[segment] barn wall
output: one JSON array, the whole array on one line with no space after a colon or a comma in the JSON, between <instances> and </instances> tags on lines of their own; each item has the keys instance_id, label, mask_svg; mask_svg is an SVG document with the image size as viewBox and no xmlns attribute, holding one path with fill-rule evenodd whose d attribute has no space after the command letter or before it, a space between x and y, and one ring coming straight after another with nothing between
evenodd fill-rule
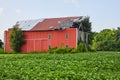
<instances>
[{"instance_id":1,"label":"barn wall","mask_svg":"<svg viewBox=\"0 0 120 80\"><path fill-rule=\"evenodd\" d=\"M77 44L77 39L76 41L77 37L76 39L77 33L76 34L77 29L75 28L67 28L67 29L60 31L56 30L50 31L35 31L37 32L33 31L23 31L25 43L22 47L21 50L21 52L35 52L33 51L37 52L44 51L48 51L49 47L53 48L56 47L66 46L67 44L67 46L72 48L76 48ZM7 31L5 33L6 37L5 44L6 42L5 50L6 52L10 52L11 50L9 44L9 33L11 32ZM66 39L66 34L68 34L68 39ZM48 38L48 34L49 35L51 36L49 40Z\"/></svg>"},{"instance_id":2,"label":"barn wall","mask_svg":"<svg viewBox=\"0 0 120 80\"><path fill-rule=\"evenodd\" d=\"M4 43L5 47L4 48L5 52L12 52L11 48L10 47L9 39L10 31L5 31L4 34L4 40L5 42Z\"/></svg>"}]
</instances>

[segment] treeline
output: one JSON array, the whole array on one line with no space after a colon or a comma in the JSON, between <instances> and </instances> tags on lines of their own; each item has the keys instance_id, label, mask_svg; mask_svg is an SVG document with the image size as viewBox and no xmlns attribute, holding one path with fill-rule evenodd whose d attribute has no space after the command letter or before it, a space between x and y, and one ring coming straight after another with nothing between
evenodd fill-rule
<instances>
[{"instance_id":1,"label":"treeline","mask_svg":"<svg viewBox=\"0 0 120 80\"><path fill-rule=\"evenodd\" d=\"M100 33L92 32L89 36L89 45L90 43L89 47L90 46L92 50L101 51L120 51L120 27L116 28L118 29L112 29L114 30L109 29L105 29L99 32Z\"/></svg>"}]
</instances>

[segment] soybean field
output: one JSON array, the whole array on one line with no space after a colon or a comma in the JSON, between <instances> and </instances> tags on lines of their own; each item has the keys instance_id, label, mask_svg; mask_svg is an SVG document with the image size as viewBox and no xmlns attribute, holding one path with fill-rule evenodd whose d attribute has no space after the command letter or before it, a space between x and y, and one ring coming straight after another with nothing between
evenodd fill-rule
<instances>
[{"instance_id":1,"label":"soybean field","mask_svg":"<svg viewBox=\"0 0 120 80\"><path fill-rule=\"evenodd\" d=\"M0 80L107 80L120 80L120 52L92 52L94 53L89 52L87 53L80 53L68 54L70 53L64 54L50 54L46 53L42 54L4 54L0 54Z\"/></svg>"}]
</instances>

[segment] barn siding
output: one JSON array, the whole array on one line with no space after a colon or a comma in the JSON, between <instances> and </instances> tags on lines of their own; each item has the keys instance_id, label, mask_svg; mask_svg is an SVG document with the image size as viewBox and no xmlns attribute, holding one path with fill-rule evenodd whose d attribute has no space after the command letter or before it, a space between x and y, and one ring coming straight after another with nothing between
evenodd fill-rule
<instances>
[{"instance_id":1,"label":"barn siding","mask_svg":"<svg viewBox=\"0 0 120 80\"><path fill-rule=\"evenodd\" d=\"M78 29L74 28L67 28L67 29L60 31L56 30L50 31L23 31L25 43L21 48L21 52L34 52L34 51L36 52L45 51L47 52L49 48L50 45L51 48L64 46L68 45L68 47L75 48L76 48L77 44L76 36L77 36L76 30ZM10 52L11 51L9 43L9 37L10 33L9 31L5 31L6 38L4 39L6 39L5 42L6 40L5 44L6 46L5 45L5 50L6 52ZM66 40L66 34L70 35L69 36L68 40L67 38ZM51 39L48 39L48 35L51 35Z\"/></svg>"}]
</instances>

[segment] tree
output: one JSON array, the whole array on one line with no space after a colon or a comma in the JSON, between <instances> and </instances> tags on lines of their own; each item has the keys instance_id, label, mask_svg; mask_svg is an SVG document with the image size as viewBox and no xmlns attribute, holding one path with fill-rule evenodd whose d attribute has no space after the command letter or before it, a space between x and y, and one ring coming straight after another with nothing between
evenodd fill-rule
<instances>
[{"instance_id":1,"label":"tree","mask_svg":"<svg viewBox=\"0 0 120 80\"><path fill-rule=\"evenodd\" d=\"M116 51L120 51L120 27L118 27L116 31L115 29L115 35L114 39L115 43L115 47Z\"/></svg>"},{"instance_id":2,"label":"tree","mask_svg":"<svg viewBox=\"0 0 120 80\"><path fill-rule=\"evenodd\" d=\"M10 46L12 50L16 52L20 52L21 47L23 44L24 40L23 39L23 35L22 30L17 26L19 25L14 25L11 31L10 37L9 41L10 39Z\"/></svg>"},{"instance_id":3,"label":"tree","mask_svg":"<svg viewBox=\"0 0 120 80\"><path fill-rule=\"evenodd\" d=\"M85 50L88 51L88 36L91 32L91 26L90 17L86 16L88 17L83 17L75 21L74 20L73 26L77 28L78 28L79 32L79 36L80 34L79 38L80 37L79 41L80 39L84 44ZM81 42L80 41L80 43L81 43Z\"/></svg>"},{"instance_id":4,"label":"tree","mask_svg":"<svg viewBox=\"0 0 120 80\"><path fill-rule=\"evenodd\" d=\"M93 43L92 48L96 50L103 51L120 51L120 27L119 27L115 30L116 29L113 30L109 29L105 29L100 32L97 34L96 34L92 43Z\"/></svg>"},{"instance_id":5,"label":"tree","mask_svg":"<svg viewBox=\"0 0 120 80\"><path fill-rule=\"evenodd\" d=\"M88 51L88 36L91 31L91 26L90 17L86 17L81 21L80 25L81 23L80 29L82 36L81 34L81 39L83 42L85 46L86 51Z\"/></svg>"},{"instance_id":6,"label":"tree","mask_svg":"<svg viewBox=\"0 0 120 80\"><path fill-rule=\"evenodd\" d=\"M88 40L88 44L91 45L92 45L92 41L94 40L94 37L99 33L95 32L90 32Z\"/></svg>"},{"instance_id":7,"label":"tree","mask_svg":"<svg viewBox=\"0 0 120 80\"><path fill-rule=\"evenodd\" d=\"M113 51L115 47L115 43L114 38L115 32L113 30L109 29L105 29L103 30L99 33L96 35L95 36L93 42L93 47L95 50L104 51Z\"/></svg>"},{"instance_id":8,"label":"tree","mask_svg":"<svg viewBox=\"0 0 120 80\"><path fill-rule=\"evenodd\" d=\"M0 42L0 48L2 48L3 43L1 39Z\"/></svg>"}]
</instances>

